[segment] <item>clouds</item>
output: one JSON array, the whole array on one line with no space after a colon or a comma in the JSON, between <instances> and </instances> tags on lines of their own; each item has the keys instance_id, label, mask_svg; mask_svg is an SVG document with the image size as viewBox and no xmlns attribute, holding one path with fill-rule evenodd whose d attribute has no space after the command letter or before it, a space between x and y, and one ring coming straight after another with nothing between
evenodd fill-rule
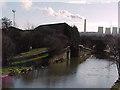
<instances>
[{"instance_id":1,"label":"clouds","mask_svg":"<svg viewBox=\"0 0 120 90\"><path fill-rule=\"evenodd\" d=\"M0 2L0 8L5 7L6 7L6 4L4 0L3 0L1 1Z\"/></svg>"},{"instance_id":2,"label":"clouds","mask_svg":"<svg viewBox=\"0 0 120 90\"><path fill-rule=\"evenodd\" d=\"M23 8L27 10L30 10L31 6L32 8L33 2L30 0L17 0L19 1L15 0L8 0L10 1L6 0L1 0L0 3L0 8L3 8L7 6L6 4L9 2L18 2L21 6Z\"/></svg>"},{"instance_id":3,"label":"clouds","mask_svg":"<svg viewBox=\"0 0 120 90\"><path fill-rule=\"evenodd\" d=\"M84 4L97 3L111 3L120 1L118 0L50 0L52 1L48 0L33 0L35 1L31 0L1 0L0 3L0 7L5 7L5 4L8 2L20 2L20 4L24 9L28 10L33 6L34 2L58 2L71 3L80 4Z\"/></svg>"},{"instance_id":4,"label":"clouds","mask_svg":"<svg viewBox=\"0 0 120 90\"><path fill-rule=\"evenodd\" d=\"M28 10L32 7L33 3L31 0L20 0L20 2L21 6L27 10Z\"/></svg>"},{"instance_id":5,"label":"clouds","mask_svg":"<svg viewBox=\"0 0 120 90\"><path fill-rule=\"evenodd\" d=\"M73 14L69 12L66 10L60 10L56 11L51 7L49 7L41 8L37 6L33 6L33 2L30 0L20 0L21 6L27 10L30 10L31 7L35 9L38 9L42 11L47 12L49 15L62 18L67 18L74 19L75 18L80 19L84 19L84 17L83 17L78 14Z\"/></svg>"},{"instance_id":6,"label":"clouds","mask_svg":"<svg viewBox=\"0 0 120 90\"><path fill-rule=\"evenodd\" d=\"M44 8L39 8L39 9L48 13L49 15L57 17L65 18L76 19L74 18L80 19L84 19L84 17L83 17L78 14L73 14L69 12L66 10L60 10L56 11L52 8L50 7L46 7Z\"/></svg>"},{"instance_id":7,"label":"clouds","mask_svg":"<svg viewBox=\"0 0 120 90\"><path fill-rule=\"evenodd\" d=\"M59 2L72 3L82 3L80 4L89 3L97 3L95 2L100 3L107 3L118 2L120 0L34 0L34 2Z\"/></svg>"},{"instance_id":8,"label":"clouds","mask_svg":"<svg viewBox=\"0 0 120 90\"><path fill-rule=\"evenodd\" d=\"M33 0L35 1L29 0L19 0L22 7L27 10L31 10L29 9L33 6L34 2L54 2L52 1L59 2L70 3L83 4L97 3L108 3L117 2L120 0L60 0L62 1L56 0L51 1L47 0L42 1L44 0ZM72 15L67 15L70 14L69 12L65 11L62 10L62 11L55 12L52 8L45 8L43 9L52 15L55 16L60 16L72 18L80 18L80 16L79 15L75 15L75 16L71 14Z\"/></svg>"},{"instance_id":9,"label":"clouds","mask_svg":"<svg viewBox=\"0 0 120 90\"><path fill-rule=\"evenodd\" d=\"M32 5L35 3L30 0L20 0L18 1L22 8L24 8L26 10L31 10L33 8L37 10L38 9L42 11L47 12L47 14L51 15L52 16L63 18L68 18L73 19L77 18L78 19L84 19L84 17L83 17L78 14L73 14L69 12L66 10L60 10L56 11L51 7L40 8L40 7ZM1 6L5 4L6 2L5 1L1 3L0 4L3 4Z\"/></svg>"},{"instance_id":10,"label":"clouds","mask_svg":"<svg viewBox=\"0 0 120 90\"><path fill-rule=\"evenodd\" d=\"M97 3L109 3L118 2L120 0L69 0L67 1L65 0L67 4L68 3L73 3L80 4L84 4Z\"/></svg>"},{"instance_id":11,"label":"clouds","mask_svg":"<svg viewBox=\"0 0 120 90\"><path fill-rule=\"evenodd\" d=\"M73 0L75 1L72 0L70 1L65 2L67 3L71 3L80 4L84 4L88 2L85 0Z\"/></svg>"}]
</instances>

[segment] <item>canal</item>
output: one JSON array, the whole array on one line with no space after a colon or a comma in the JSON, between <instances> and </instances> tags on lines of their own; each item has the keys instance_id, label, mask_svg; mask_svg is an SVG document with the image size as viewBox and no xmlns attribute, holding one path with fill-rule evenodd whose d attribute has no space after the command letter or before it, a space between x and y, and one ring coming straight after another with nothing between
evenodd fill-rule
<instances>
[{"instance_id":1,"label":"canal","mask_svg":"<svg viewBox=\"0 0 120 90\"><path fill-rule=\"evenodd\" d=\"M96 57L92 56L91 55L86 61L81 64L80 63L80 59L74 59L69 62L59 63L57 64L53 64L49 65L46 69L37 69L30 72L26 74L24 74L14 77L10 77L3 80L3 85L4 87L15 88L111 88L111 87L117 79L118 76L117 71L116 65L114 64L115 63L106 59L97 59Z\"/></svg>"}]
</instances>

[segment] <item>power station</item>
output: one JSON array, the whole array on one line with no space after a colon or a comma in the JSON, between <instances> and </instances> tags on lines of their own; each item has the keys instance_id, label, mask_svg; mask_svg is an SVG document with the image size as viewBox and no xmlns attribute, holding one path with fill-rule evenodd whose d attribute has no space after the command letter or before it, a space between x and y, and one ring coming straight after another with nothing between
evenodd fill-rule
<instances>
[{"instance_id":1,"label":"power station","mask_svg":"<svg viewBox=\"0 0 120 90\"><path fill-rule=\"evenodd\" d=\"M111 28L105 28L105 34L111 34Z\"/></svg>"},{"instance_id":2,"label":"power station","mask_svg":"<svg viewBox=\"0 0 120 90\"><path fill-rule=\"evenodd\" d=\"M86 19L84 19L84 32L86 32Z\"/></svg>"},{"instance_id":3,"label":"power station","mask_svg":"<svg viewBox=\"0 0 120 90\"><path fill-rule=\"evenodd\" d=\"M113 27L112 30L112 35L117 35L117 27Z\"/></svg>"},{"instance_id":4,"label":"power station","mask_svg":"<svg viewBox=\"0 0 120 90\"><path fill-rule=\"evenodd\" d=\"M98 34L101 34L99 35L103 34L103 27L98 27Z\"/></svg>"}]
</instances>

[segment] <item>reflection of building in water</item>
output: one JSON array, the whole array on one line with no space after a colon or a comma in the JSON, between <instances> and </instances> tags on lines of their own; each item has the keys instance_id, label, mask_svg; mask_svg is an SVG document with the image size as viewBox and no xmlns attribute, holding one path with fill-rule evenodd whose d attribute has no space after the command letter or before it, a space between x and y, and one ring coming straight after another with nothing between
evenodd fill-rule
<instances>
[{"instance_id":1,"label":"reflection of building in water","mask_svg":"<svg viewBox=\"0 0 120 90\"><path fill-rule=\"evenodd\" d=\"M105 34L111 34L111 28L105 28Z\"/></svg>"},{"instance_id":2,"label":"reflection of building in water","mask_svg":"<svg viewBox=\"0 0 120 90\"><path fill-rule=\"evenodd\" d=\"M112 33L113 35L117 35L117 27L113 27L112 29Z\"/></svg>"}]
</instances>

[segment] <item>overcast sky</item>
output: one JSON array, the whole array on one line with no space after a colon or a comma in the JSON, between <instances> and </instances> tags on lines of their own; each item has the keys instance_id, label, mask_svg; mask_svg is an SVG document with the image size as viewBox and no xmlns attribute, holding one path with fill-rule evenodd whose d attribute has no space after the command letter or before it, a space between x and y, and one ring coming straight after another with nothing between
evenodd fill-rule
<instances>
[{"instance_id":1,"label":"overcast sky","mask_svg":"<svg viewBox=\"0 0 120 90\"><path fill-rule=\"evenodd\" d=\"M45 24L51 23L55 23L66 22L71 25L75 25L78 27L79 31L83 31L83 21L86 17L87 21L87 31L97 31L98 26L110 27L111 26L118 26L118 0L34 0L34 3L33 0L4 0L3 2L1 3L0 1L0 6L2 13L2 14L0 17L4 17L5 16L13 20L13 15L11 10L16 10L16 23L19 28L26 28L28 24L35 25L35 26Z\"/></svg>"}]
</instances>

